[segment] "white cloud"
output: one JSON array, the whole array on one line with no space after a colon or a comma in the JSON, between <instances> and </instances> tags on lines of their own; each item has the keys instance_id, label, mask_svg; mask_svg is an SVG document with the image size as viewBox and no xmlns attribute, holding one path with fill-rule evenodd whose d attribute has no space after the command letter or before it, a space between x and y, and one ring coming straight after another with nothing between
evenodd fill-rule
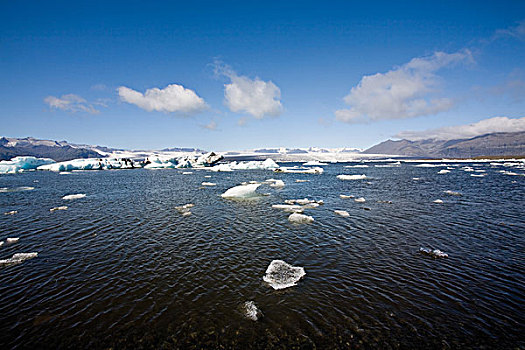
<instances>
[{"instance_id":1,"label":"white cloud","mask_svg":"<svg viewBox=\"0 0 525 350\"><path fill-rule=\"evenodd\" d=\"M396 137L411 140L435 139L442 140L446 140L466 138L470 138L490 133L499 132L516 132L525 131L525 117L520 118L494 117L493 118L485 119L472 124L446 127L421 131L405 131L396 135Z\"/></svg>"},{"instance_id":2,"label":"white cloud","mask_svg":"<svg viewBox=\"0 0 525 350\"><path fill-rule=\"evenodd\" d=\"M143 94L127 87L122 86L117 89L119 95L122 101L135 105L147 111L156 111L168 113L171 112L176 112L184 114L192 114L200 112L207 108L206 102L192 90L188 89L176 84L171 84L163 89L155 88L149 89Z\"/></svg>"},{"instance_id":3,"label":"white cloud","mask_svg":"<svg viewBox=\"0 0 525 350\"><path fill-rule=\"evenodd\" d=\"M281 114L283 108L280 100L281 96L280 88L270 81L263 81L258 78L252 79L245 76L239 76L228 66L215 62L215 73L229 78L231 82L225 85L224 93L226 106L233 112L244 112L249 114L258 119L262 119L266 116L277 116Z\"/></svg>"},{"instance_id":4,"label":"white cloud","mask_svg":"<svg viewBox=\"0 0 525 350\"><path fill-rule=\"evenodd\" d=\"M57 109L74 113L79 112L86 112L92 114L98 114L100 111L95 108L83 98L77 95L73 94L67 94L60 97L49 96L44 99L44 102L49 105L53 109Z\"/></svg>"},{"instance_id":5,"label":"white cloud","mask_svg":"<svg viewBox=\"0 0 525 350\"><path fill-rule=\"evenodd\" d=\"M378 73L373 75L363 76L358 85L352 88L349 94L343 100L350 105L350 109L343 109L335 112L336 118L340 121L352 123L379 120L409 118L434 114L448 110L453 106L453 99L434 97L438 91L439 78L435 73L439 69L459 63L474 61L469 50L449 54L442 52L437 52L428 57L416 58L401 66L384 73Z\"/></svg>"}]
</instances>

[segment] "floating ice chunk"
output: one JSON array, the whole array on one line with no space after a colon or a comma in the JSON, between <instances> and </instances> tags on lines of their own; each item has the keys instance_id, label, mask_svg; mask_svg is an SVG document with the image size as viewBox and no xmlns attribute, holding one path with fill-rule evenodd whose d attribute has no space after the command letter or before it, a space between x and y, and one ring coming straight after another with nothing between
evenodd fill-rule
<instances>
[{"instance_id":1,"label":"floating ice chunk","mask_svg":"<svg viewBox=\"0 0 525 350\"><path fill-rule=\"evenodd\" d=\"M14 211L5 212L4 215L14 215L18 213L16 210L12 210Z\"/></svg>"},{"instance_id":2,"label":"floating ice chunk","mask_svg":"<svg viewBox=\"0 0 525 350\"><path fill-rule=\"evenodd\" d=\"M190 208L194 207L194 204L190 203L184 205L175 207L176 210L183 216L187 216L191 215Z\"/></svg>"},{"instance_id":3,"label":"floating ice chunk","mask_svg":"<svg viewBox=\"0 0 525 350\"><path fill-rule=\"evenodd\" d=\"M259 184L248 184L246 185L242 185L233 187L229 189L221 195L221 197L226 198L249 198L258 196L258 194L254 191L261 185Z\"/></svg>"},{"instance_id":4,"label":"floating ice chunk","mask_svg":"<svg viewBox=\"0 0 525 350\"><path fill-rule=\"evenodd\" d=\"M349 217L350 215L347 211L341 210L334 210L334 213L343 217Z\"/></svg>"},{"instance_id":5,"label":"floating ice chunk","mask_svg":"<svg viewBox=\"0 0 525 350\"><path fill-rule=\"evenodd\" d=\"M204 178L210 178L213 177L209 175L205 175Z\"/></svg>"},{"instance_id":6,"label":"floating ice chunk","mask_svg":"<svg viewBox=\"0 0 525 350\"><path fill-rule=\"evenodd\" d=\"M416 167L438 167L442 165L438 164L430 164L425 163L421 164L413 165Z\"/></svg>"},{"instance_id":7,"label":"floating ice chunk","mask_svg":"<svg viewBox=\"0 0 525 350\"><path fill-rule=\"evenodd\" d=\"M185 211L180 214L184 217L192 215L191 211Z\"/></svg>"},{"instance_id":8,"label":"floating ice chunk","mask_svg":"<svg viewBox=\"0 0 525 350\"><path fill-rule=\"evenodd\" d=\"M483 177L486 175L484 174L470 174L471 177Z\"/></svg>"},{"instance_id":9,"label":"floating ice chunk","mask_svg":"<svg viewBox=\"0 0 525 350\"><path fill-rule=\"evenodd\" d=\"M6 242L10 244L12 243L15 243L19 241L19 238L17 237L15 238L8 238L7 237Z\"/></svg>"},{"instance_id":10,"label":"floating ice chunk","mask_svg":"<svg viewBox=\"0 0 525 350\"><path fill-rule=\"evenodd\" d=\"M16 173L21 172L27 170L33 170L40 166L48 164L55 163L55 161L51 159L47 158L25 157L15 157L8 161L0 161L0 173Z\"/></svg>"},{"instance_id":11,"label":"floating ice chunk","mask_svg":"<svg viewBox=\"0 0 525 350\"><path fill-rule=\"evenodd\" d=\"M25 191L29 191L34 189L34 187L26 186L22 186L20 187L10 188L4 187L0 188L0 193L15 192Z\"/></svg>"},{"instance_id":12,"label":"floating ice chunk","mask_svg":"<svg viewBox=\"0 0 525 350\"><path fill-rule=\"evenodd\" d=\"M519 174L515 172L507 171L500 171L502 174L512 176L521 176L519 175L525 176L525 174Z\"/></svg>"},{"instance_id":13,"label":"floating ice chunk","mask_svg":"<svg viewBox=\"0 0 525 350\"><path fill-rule=\"evenodd\" d=\"M261 317L263 316L262 312L258 309L254 302L255 301L248 301L243 304L243 309L245 317L246 317L254 321L256 321Z\"/></svg>"},{"instance_id":14,"label":"floating ice chunk","mask_svg":"<svg viewBox=\"0 0 525 350\"><path fill-rule=\"evenodd\" d=\"M69 172L75 170L96 170L119 169L128 169L141 167L141 164L126 158L88 158L84 159L76 159L68 161L43 165L36 168L39 170L47 170L57 172Z\"/></svg>"},{"instance_id":15,"label":"floating ice chunk","mask_svg":"<svg viewBox=\"0 0 525 350\"><path fill-rule=\"evenodd\" d=\"M202 182L201 185L204 186L211 186L209 187L213 186L216 186L216 183L208 182Z\"/></svg>"},{"instance_id":16,"label":"floating ice chunk","mask_svg":"<svg viewBox=\"0 0 525 350\"><path fill-rule=\"evenodd\" d=\"M183 175L190 175L194 173L190 171L185 171L187 172L182 172Z\"/></svg>"},{"instance_id":17,"label":"floating ice chunk","mask_svg":"<svg viewBox=\"0 0 525 350\"><path fill-rule=\"evenodd\" d=\"M463 167L462 169L467 172L473 172L474 170L473 168L469 167Z\"/></svg>"},{"instance_id":18,"label":"floating ice chunk","mask_svg":"<svg viewBox=\"0 0 525 350\"><path fill-rule=\"evenodd\" d=\"M5 243L2 241L0 241L0 247Z\"/></svg>"},{"instance_id":19,"label":"floating ice chunk","mask_svg":"<svg viewBox=\"0 0 525 350\"><path fill-rule=\"evenodd\" d=\"M324 169L320 167L307 168L295 167L281 167L274 170L276 172L292 173L311 174L322 174L324 171Z\"/></svg>"},{"instance_id":20,"label":"floating ice chunk","mask_svg":"<svg viewBox=\"0 0 525 350\"><path fill-rule=\"evenodd\" d=\"M443 200L439 199L437 199L432 202L434 203L440 204L444 203Z\"/></svg>"},{"instance_id":21,"label":"floating ice chunk","mask_svg":"<svg viewBox=\"0 0 525 350\"><path fill-rule=\"evenodd\" d=\"M60 207L55 207L50 209L50 212L53 212L59 210L66 210L69 208L66 206L58 206Z\"/></svg>"},{"instance_id":22,"label":"floating ice chunk","mask_svg":"<svg viewBox=\"0 0 525 350\"><path fill-rule=\"evenodd\" d=\"M456 196L461 196L463 195L459 192L448 190L444 191L445 194Z\"/></svg>"},{"instance_id":23,"label":"floating ice chunk","mask_svg":"<svg viewBox=\"0 0 525 350\"><path fill-rule=\"evenodd\" d=\"M230 164L218 164L220 165L216 165L210 168L211 171L218 172L232 172L233 170L230 166Z\"/></svg>"},{"instance_id":24,"label":"floating ice chunk","mask_svg":"<svg viewBox=\"0 0 525 350\"><path fill-rule=\"evenodd\" d=\"M67 200L79 199L82 198L86 197L86 194L70 194L72 195L67 195L63 197L62 198L62 199Z\"/></svg>"},{"instance_id":25,"label":"floating ice chunk","mask_svg":"<svg viewBox=\"0 0 525 350\"><path fill-rule=\"evenodd\" d=\"M275 204L277 205L272 205L272 208L276 209L280 209L285 211L286 212L302 212L303 208L303 207L299 205L289 204Z\"/></svg>"},{"instance_id":26,"label":"floating ice chunk","mask_svg":"<svg viewBox=\"0 0 525 350\"><path fill-rule=\"evenodd\" d=\"M315 203L319 205L323 205L325 201L321 200L317 201L316 200L312 200L305 198L303 199L291 199L285 200L285 203L290 204L294 204L305 205Z\"/></svg>"},{"instance_id":27,"label":"floating ice chunk","mask_svg":"<svg viewBox=\"0 0 525 350\"><path fill-rule=\"evenodd\" d=\"M363 174L361 175L337 175L337 178L341 180L359 180L368 178Z\"/></svg>"},{"instance_id":28,"label":"floating ice chunk","mask_svg":"<svg viewBox=\"0 0 525 350\"><path fill-rule=\"evenodd\" d=\"M21 263L25 260L31 259L37 257L39 253L33 252L31 253L18 253L14 254L11 258L7 259L0 260L0 266L15 264Z\"/></svg>"},{"instance_id":29,"label":"floating ice chunk","mask_svg":"<svg viewBox=\"0 0 525 350\"><path fill-rule=\"evenodd\" d=\"M417 181L421 179L422 178L416 177L414 177L411 179Z\"/></svg>"},{"instance_id":30,"label":"floating ice chunk","mask_svg":"<svg viewBox=\"0 0 525 350\"><path fill-rule=\"evenodd\" d=\"M268 179L270 180L266 180L266 182L271 182L270 187L279 188L281 188L285 186L285 184L282 180L274 179Z\"/></svg>"},{"instance_id":31,"label":"floating ice chunk","mask_svg":"<svg viewBox=\"0 0 525 350\"><path fill-rule=\"evenodd\" d=\"M295 267L281 260L273 260L268 267L266 271L266 274L263 278L263 280L276 290L282 289L290 287L295 286L300 279L305 276L305 271L303 267Z\"/></svg>"},{"instance_id":32,"label":"floating ice chunk","mask_svg":"<svg viewBox=\"0 0 525 350\"><path fill-rule=\"evenodd\" d=\"M369 166L365 164L357 164L359 165L355 165L343 166L346 168L368 168Z\"/></svg>"},{"instance_id":33,"label":"floating ice chunk","mask_svg":"<svg viewBox=\"0 0 525 350\"><path fill-rule=\"evenodd\" d=\"M437 173L440 174L446 174L450 173L450 170L444 169L441 170Z\"/></svg>"},{"instance_id":34,"label":"floating ice chunk","mask_svg":"<svg viewBox=\"0 0 525 350\"><path fill-rule=\"evenodd\" d=\"M313 161L309 161L303 164L303 166L323 166L328 165L328 164L320 162L316 160L311 160Z\"/></svg>"},{"instance_id":35,"label":"floating ice chunk","mask_svg":"<svg viewBox=\"0 0 525 350\"><path fill-rule=\"evenodd\" d=\"M315 221L313 217L302 214L296 213L292 213L288 218L289 221L293 223L302 224L307 223L311 223Z\"/></svg>"},{"instance_id":36,"label":"floating ice chunk","mask_svg":"<svg viewBox=\"0 0 525 350\"><path fill-rule=\"evenodd\" d=\"M341 194L340 197L340 198L344 199L348 199L353 198L356 196L350 195L345 195Z\"/></svg>"},{"instance_id":37,"label":"floating ice chunk","mask_svg":"<svg viewBox=\"0 0 525 350\"><path fill-rule=\"evenodd\" d=\"M366 202L365 198L361 197L354 199L355 202L362 203Z\"/></svg>"},{"instance_id":38,"label":"floating ice chunk","mask_svg":"<svg viewBox=\"0 0 525 350\"><path fill-rule=\"evenodd\" d=\"M309 182L311 180L297 179L294 181L297 183Z\"/></svg>"},{"instance_id":39,"label":"floating ice chunk","mask_svg":"<svg viewBox=\"0 0 525 350\"><path fill-rule=\"evenodd\" d=\"M448 254L441 251L442 250L435 249L433 250L429 248L423 248L421 247L419 251L420 251L420 253L427 255L429 255L436 258L443 258L448 257Z\"/></svg>"}]
</instances>

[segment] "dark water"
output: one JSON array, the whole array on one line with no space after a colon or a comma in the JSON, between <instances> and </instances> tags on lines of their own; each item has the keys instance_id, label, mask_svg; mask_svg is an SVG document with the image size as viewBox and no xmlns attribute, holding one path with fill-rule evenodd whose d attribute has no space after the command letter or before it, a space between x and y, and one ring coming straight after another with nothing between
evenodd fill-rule
<instances>
[{"instance_id":1,"label":"dark water","mask_svg":"<svg viewBox=\"0 0 525 350\"><path fill-rule=\"evenodd\" d=\"M336 164L327 166L323 175L279 174L268 171L239 171L232 173L210 173L200 170L184 176L180 170L136 170L79 172L67 175L44 172L0 176L0 187L34 186L35 190L0 193L0 212L18 210L17 215L0 215L0 240L20 236L19 243L0 246L0 260L21 252L38 252L38 257L16 265L0 267L0 344L2 349L17 348L239 348L525 348L524 275L525 236L524 177L503 175L489 165L471 165L477 169L487 169L487 177L476 178L458 168L447 175L436 175L440 168L420 168L405 164L400 167L352 169ZM268 265L275 258L305 268L306 276L294 287L276 292L261 280ZM273 178L282 179L287 185L281 190L262 185L257 192L271 194L253 201L239 202L222 199L219 195L228 188L245 181ZM305 211L316 219L313 224L291 225L287 214L270 206L303 197L325 201L325 205ZM243 316L241 305L252 299L265 315L257 323ZM437 259L417 253L420 247L439 249L449 254L448 258ZM367 174L368 180L340 181L334 176L341 174ZM192 215L184 218L174 207L193 202ZM338 197L341 193L365 197L366 204ZM69 201L60 199L65 194L86 193L86 198ZM347 210L350 218L336 216L332 210ZM217 187L201 188L202 181L217 182ZM69 210L50 212L49 208L67 205ZM444 195L445 190L460 191L462 196ZM294 180L307 178L310 182L298 183ZM432 203L440 197L444 204Z\"/></svg>"}]
</instances>

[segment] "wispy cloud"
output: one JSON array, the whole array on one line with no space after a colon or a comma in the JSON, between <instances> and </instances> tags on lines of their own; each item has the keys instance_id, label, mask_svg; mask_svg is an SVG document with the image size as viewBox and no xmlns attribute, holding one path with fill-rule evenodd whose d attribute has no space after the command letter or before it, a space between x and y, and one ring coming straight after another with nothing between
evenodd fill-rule
<instances>
[{"instance_id":1,"label":"wispy cloud","mask_svg":"<svg viewBox=\"0 0 525 350\"><path fill-rule=\"evenodd\" d=\"M52 96L48 96L43 100L50 108L55 109L61 110L74 113L81 112L85 112L91 114L98 114L100 111L95 108L93 104L89 103L83 98L77 95L73 94L67 94L59 97Z\"/></svg>"},{"instance_id":2,"label":"wispy cloud","mask_svg":"<svg viewBox=\"0 0 525 350\"><path fill-rule=\"evenodd\" d=\"M280 89L271 81L266 81L260 80L257 76L254 80L244 76L238 75L232 68L219 62L215 62L215 74L225 76L230 79L230 83L225 85L224 93L226 106L233 112L241 113L243 112L249 114L257 119L261 119L267 116L277 116L281 114L283 109L280 99L281 95Z\"/></svg>"},{"instance_id":3,"label":"wispy cloud","mask_svg":"<svg viewBox=\"0 0 525 350\"><path fill-rule=\"evenodd\" d=\"M438 85L440 80L436 73L440 69L467 62L473 62L473 58L469 49L454 53L435 52L432 56L427 57L415 58L403 65L395 68L385 73L377 73L373 75L363 76L358 85L352 88L349 94L343 100L351 107L347 109L342 109L335 112L337 120L345 122L353 123L389 119L411 118L420 116L436 114L450 109L454 103L452 99L443 97L434 97L439 91Z\"/></svg>"},{"instance_id":4,"label":"wispy cloud","mask_svg":"<svg viewBox=\"0 0 525 350\"><path fill-rule=\"evenodd\" d=\"M395 136L399 138L411 140L435 139L442 140L446 140L466 138L470 138L490 133L499 132L514 132L525 131L525 117L519 118L497 117L492 117L472 124L446 127L421 131L404 131Z\"/></svg>"},{"instance_id":5,"label":"wispy cloud","mask_svg":"<svg viewBox=\"0 0 525 350\"><path fill-rule=\"evenodd\" d=\"M144 94L135 90L122 86L117 89L119 95L122 101L135 105L147 111L156 111L168 113L172 112L184 114L188 115L200 112L204 110L208 107L204 100L196 94L193 90L185 88L181 85L176 84L172 84L162 89L157 88L147 89Z\"/></svg>"},{"instance_id":6,"label":"wispy cloud","mask_svg":"<svg viewBox=\"0 0 525 350\"><path fill-rule=\"evenodd\" d=\"M491 39L492 41L495 40L502 38L508 37L513 38L520 40L525 40L525 20L520 21L517 25L504 29L500 29L495 32Z\"/></svg>"},{"instance_id":7,"label":"wispy cloud","mask_svg":"<svg viewBox=\"0 0 525 350\"><path fill-rule=\"evenodd\" d=\"M209 124L201 125L202 128L213 131L217 130L217 123L213 120L208 123Z\"/></svg>"}]
</instances>

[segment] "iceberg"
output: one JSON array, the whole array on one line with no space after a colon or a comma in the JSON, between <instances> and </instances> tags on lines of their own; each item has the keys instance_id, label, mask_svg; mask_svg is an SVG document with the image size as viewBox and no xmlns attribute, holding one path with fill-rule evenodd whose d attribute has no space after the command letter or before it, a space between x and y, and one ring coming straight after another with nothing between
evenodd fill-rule
<instances>
[{"instance_id":1,"label":"iceberg","mask_svg":"<svg viewBox=\"0 0 525 350\"><path fill-rule=\"evenodd\" d=\"M340 198L345 199L353 198L356 196L350 195L345 195L341 194L340 197Z\"/></svg>"},{"instance_id":2,"label":"iceberg","mask_svg":"<svg viewBox=\"0 0 525 350\"><path fill-rule=\"evenodd\" d=\"M309 174L322 174L324 171L324 169L320 167L306 168L299 167L295 166L296 167L281 167L274 170L276 172L290 173Z\"/></svg>"},{"instance_id":3,"label":"iceberg","mask_svg":"<svg viewBox=\"0 0 525 350\"><path fill-rule=\"evenodd\" d=\"M246 301L243 305L243 310L245 317L254 321L256 321L261 317L263 316L262 312L258 309L254 302L255 301Z\"/></svg>"},{"instance_id":4,"label":"iceberg","mask_svg":"<svg viewBox=\"0 0 525 350\"><path fill-rule=\"evenodd\" d=\"M9 245L10 244L15 243L19 241L19 240L18 236L17 238L7 238L6 241Z\"/></svg>"},{"instance_id":5,"label":"iceberg","mask_svg":"<svg viewBox=\"0 0 525 350\"><path fill-rule=\"evenodd\" d=\"M24 157L18 156L20 157L15 157L8 161L0 161L0 173L15 173L22 172L28 170L35 170L40 166L55 163L54 159L44 158L39 158L27 156L28 157Z\"/></svg>"},{"instance_id":6,"label":"iceberg","mask_svg":"<svg viewBox=\"0 0 525 350\"><path fill-rule=\"evenodd\" d=\"M216 172L226 171L243 170L274 170L279 168L278 164L270 158L269 158L264 161L254 161L238 162L234 161L229 163L220 164L212 167L209 169Z\"/></svg>"},{"instance_id":7,"label":"iceberg","mask_svg":"<svg viewBox=\"0 0 525 350\"><path fill-rule=\"evenodd\" d=\"M272 205L272 208L276 209L280 209L285 211L286 212L297 212L299 213L303 211L303 207L299 205L289 204L275 204L277 205Z\"/></svg>"},{"instance_id":8,"label":"iceberg","mask_svg":"<svg viewBox=\"0 0 525 350\"><path fill-rule=\"evenodd\" d=\"M202 186L206 186L210 187L212 186L216 186L216 183L208 182L202 182L201 184Z\"/></svg>"},{"instance_id":9,"label":"iceberg","mask_svg":"<svg viewBox=\"0 0 525 350\"><path fill-rule=\"evenodd\" d=\"M4 215L14 215L18 213L16 210L12 210L14 211L5 212Z\"/></svg>"},{"instance_id":10,"label":"iceberg","mask_svg":"<svg viewBox=\"0 0 525 350\"><path fill-rule=\"evenodd\" d=\"M432 202L434 203L440 204L444 203L443 200L439 199L437 199Z\"/></svg>"},{"instance_id":11,"label":"iceberg","mask_svg":"<svg viewBox=\"0 0 525 350\"><path fill-rule=\"evenodd\" d=\"M343 217L349 217L350 215L347 211L341 210L334 210L334 213Z\"/></svg>"},{"instance_id":12,"label":"iceberg","mask_svg":"<svg viewBox=\"0 0 525 350\"><path fill-rule=\"evenodd\" d=\"M265 181L267 182L271 182L270 187L279 188L281 188L285 186L285 184L282 180L270 179Z\"/></svg>"},{"instance_id":13,"label":"iceberg","mask_svg":"<svg viewBox=\"0 0 525 350\"><path fill-rule=\"evenodd\" d=\"M25 191L29 191L34 189L34 187L26 186L20 186L22 187L9 188L5 188L7 187L0 188L0 193L15 192Z\"/></svg>"},{"instance_id":14,"label":"iceberg","mask_svg":"<svg viewBox=\"0 0 525 350\"><path fill-rule=\"evenodd\" d=\"M38 256L38 253L34 252L30 253L18 253L14 254L11 258L7 259L4 259L0 260L0 266L2 266L21 263L25 260L26 260L34 258Z\"/></svg>"},{"instance_id":15,"label":"iceberg","mask_svg":"<svg viewBox=\"0 0 525 350\"><path fill-rule=\"evenodd\" d=\"M298 213L294 212L288 218L288 219L290 222L300 224L311 223L315 221L313 217Z\"/></svg>"},{"instance_id":16,"label":"iceberg","mask_svg":"<svg viewBox=\"0 0 525 350\"><path fill-rule=\"evenodd\" d=\"M429 248L423 248L421 247L419 251L420 253L431 256L437 258L443 258L448 257L448 254L441 251L442 250L435 249L433 250Z\"/></svg>"},{"instance_id":17,"label":"iceberg","mask_svg":"<svg viewBox=\"0 0 525 350\"><path fill-rule=\"evenodd\" d=\"M254 191L261 185L259 184L248 184L244 185L241 185L233 187L229 189L221 195L221 197L226 198L240 198L238 199L247 198L252 198L258 196L258 194Z\"/></svg>"},{"instance_id":18,"label":"iceberg","mask_svg":"<svg viewBox=\"0 0 525 350\"><path fill-rule=\"evenodd\" d=\"M361 197L354 199L355 202L362 203L366 202L365 198Z\"/></svg>"},{"instance_id":19,"label":"iceberg","mask_svg":"<svg viewBox=\"0 0 525 350\"><path fill-rule=\"evenodd\" d=\"M368 178L363 174L361 175L337 175L337 178L341 180L359 180Z\"/></svg>"},{"instance_id":20,"label":"iceberg","mask_svg":"<svg viewBox=\"0 0 525 350\"><path fill-rule=\"evenodd\" d=\"M328 164L320 162L316 160L311 160L313 161L309 161L303 164L303 166L323 166L328 165Z\"/></svg>"},{"instance_id":21,"label":"iceberg","mask_svg":"<svg viewBox=\"0 0 525 350\"><path fill-rule=\"evenodd\" d=\"M66 210L69 208L66 206L58 206L60 207L55 207L50 209L50 212L52 212L60 210Z\"/></svg>"},{"instance_id":22,"label":"iceberg","mask_svg":"<svg viewBox=\"0 0 525 350\"><path fill-rule=\"evenodd\" d=\"M305 276L305 271L303 267L295 267L281 260L273 260L268 267L266 271L266 275L262 279L269 284L273 289L278 290L290 287L295 286L299 280Z\"/></svg>"},{"instance_id":23,"label":"iceberg","mask_svg":"<svg viewBox=\"0 0 525 350\"><path fill-rule=\"evenodd\" d=\"M57 172L69 172L75 170L97 170L120 169L130 169L140 167L140 163L134 162L133 160L125 158L88 158L84 159L78 159L62 162L38 166L37 170L45 170Z\"/></svg>"},{"instance_id":24,"label":"iceberg","mask_svg":"<svg viewBox=\"0 0 525 350\"><path fill-rule=\"evenodd\" d=\"M470 174L471 177L483 177L486 175L484 174Z\"/></svg>"},{"instance_id":25,"label":"iceberg","mask_svg":"<svg viewBox=\"0 0 525 350\"><path fill-rule=\"evenodd\" d=\"M86 197L86 194L70 194L72 195L67 195L61 198L64 200L71 200L78 199Z\"/></svg>"},{"instance_id":26,"label":"iceberg","mask_svg":"<svg viewBox=\"0 0 525 350\"><path fill-rule=\"evenodd\" d=\"M450 173L450 170L444 169L441 170L437 173L440 174L445 174Z\"/></svg>"},{"instance_id":27,"label":"iceberg","mask_svg":"<svg viewBox=\"0 0 525 350\"><path fill-rule=\"evenodd\" d=\"M308 205L309 204L317 204L317 206L325 204L323 200L315 201L317 200L312 200L305 198L303 199L291 199L285 200L285 203L290 204Z\"/></svg>"},{"instance_id":28,"label":"iceberg","mask_svg":"<svg viewBox=\"0 0 525 350\"><path fill-rule=\"evenodd\" d=\"M343 166L346 168L368 168L369 166L365 164L357 164L359 165L355 165Z\"/></svg>"},{"instance_id":29,"label":"iceberg","mask_svg":"<svg viewBox=\"0 0 525 350\"><path fill-rule=\"evenodd\" d=\"M301 183L308 182L311 180L297 179L294 181L297 183Z\"/></svg>"},{"instance_id":30,"label":"iceberg","mask_svg":"<svg viewBox=\"0 0 525 350\"><path fill-rule=\"evenodd\" d=\"M461 196L463 195L459 192L448 190L444 191L445 194L456 196Z\"/></svg>"}]
</instances>

